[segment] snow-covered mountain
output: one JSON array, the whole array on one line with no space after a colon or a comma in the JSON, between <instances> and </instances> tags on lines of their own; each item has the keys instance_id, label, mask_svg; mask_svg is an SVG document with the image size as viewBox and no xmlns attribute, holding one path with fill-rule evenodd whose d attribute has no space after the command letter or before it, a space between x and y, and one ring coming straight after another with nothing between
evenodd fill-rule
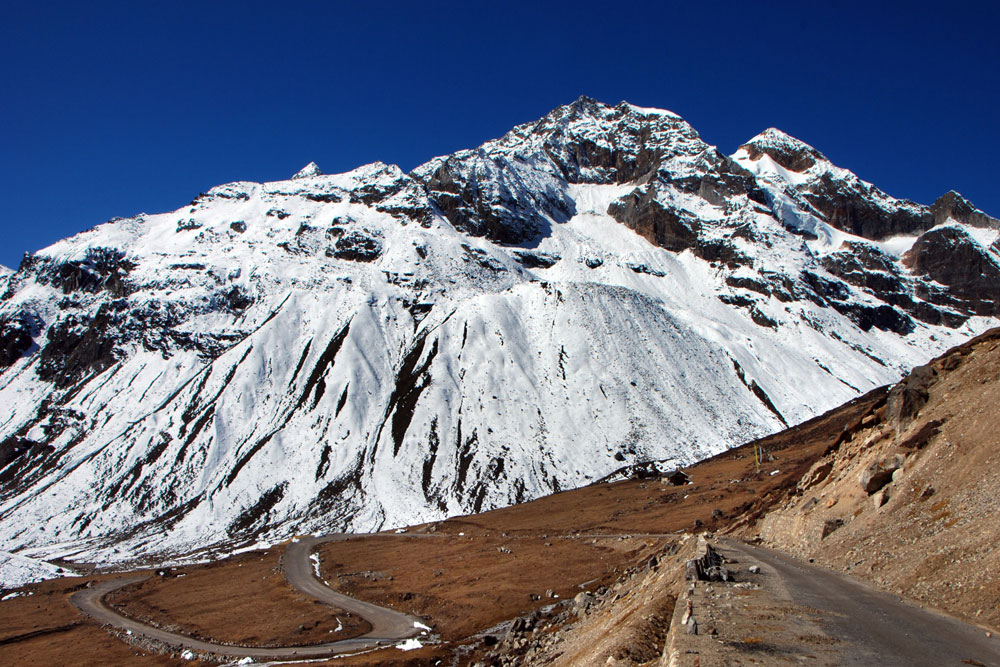
<instances>
[{"instance_id":1,"label":"snow-covered mountain","mask_svg":"<svg viewBox=\"0 0 1000 667\"><path fill-rule=\"evenodd\" d=\"M597 479L626 464L651 458L689 462L817 414L876 386L896 380L910 367L999 321L1000 223L951 192L930 207L892 198L779 130L764 131L727 158L672 112L581 99L477 148L434 159L409 174L380 162L330 176L311 163L289 181L222 184L174 212L113 220L26 257L17 271L0 276L0 544L27 557L63 556L104 562L317 530L369 530L501 506Z\"/></svg>"}]
</instances>

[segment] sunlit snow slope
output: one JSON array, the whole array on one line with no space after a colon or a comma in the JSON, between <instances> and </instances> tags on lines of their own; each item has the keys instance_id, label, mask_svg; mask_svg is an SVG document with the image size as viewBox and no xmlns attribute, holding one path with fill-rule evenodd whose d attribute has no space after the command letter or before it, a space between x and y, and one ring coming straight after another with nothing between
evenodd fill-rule
<instances>
[{"instance_id":1,"label":"sunlit snow slope","mask_svg":"<svg viewBox=\"0 0 1000 667\"><path fill-rule=\"evenodd\" d=\"M879 385L997 321L997 223L952 192L930 207L893 199L788 136L771 129L726 158L673 113L582 99L473 150L433 160L410 174L378 162L341 175L324 175L312 164L287 182L219 185L175 212L113 220L27 257L15 274L0 273L0 541L5 550L40 558L62 556L104 562L148 555L161 559L201 547L280 538L302 531L370 530L492 508L587 483L633 461L668 458L683 464L815 415Z\"/></svg>"}]
</instances>

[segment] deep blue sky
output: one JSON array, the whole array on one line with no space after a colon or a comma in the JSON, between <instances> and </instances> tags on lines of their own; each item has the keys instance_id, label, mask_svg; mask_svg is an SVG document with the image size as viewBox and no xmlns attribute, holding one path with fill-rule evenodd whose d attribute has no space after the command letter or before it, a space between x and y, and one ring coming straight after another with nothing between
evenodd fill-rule
<instances>
[{"instance_id":1,"label":"deep blue sky","mask_svg":"<svg viewBox=\"0 0 1000 667\"><path fill-rule=\"evenodd\" d=\"M380 159L409 169L432 157L479 144L583 94L614 104L621 100L670 109L684 116L706 139L728 153L762 129L774 125L802 139L890 193L926 203L953 187L986 211L999 216L998 163L1000 156L1000 5L992 2L962 3L823 3L698 2L641 4L598 2L503 3L190 2L66 3L15 0L5 4L0 31L0 263L16 267L22 255L117 215L173 210L213 185L236 180L275 180L288 177L311 159L331 173Z\"/></svg>"}]
</instances>

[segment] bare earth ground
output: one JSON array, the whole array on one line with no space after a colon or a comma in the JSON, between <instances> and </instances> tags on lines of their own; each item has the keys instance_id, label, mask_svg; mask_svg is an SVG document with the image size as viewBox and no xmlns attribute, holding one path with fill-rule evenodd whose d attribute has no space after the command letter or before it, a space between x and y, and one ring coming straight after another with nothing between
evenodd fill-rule
<instances>
[{"instance_id":1,"label":"bare earth ground","mask_svg":"<svg viewBox=\"0 0 1000 667\"><path fill-rule=\"evenodd\" d=\"M324 545L321 550L324 578L335 588L349 595L426 618L445 640L460 640L512 617L576 595L585 587L596 588L609 582L624 563L637 560L656 549L662 540L619 539L615 538L507 537L466 534L407 540L398 536L354 540ZM365 572L353 570L361 562L366 566Z\"/></svg>"},{"instance_id":2,"label":"bare earth ground","mask_svg":"<svg viewBox=\"0 0 1000 667\"><path fill-rule=\"evenodd\" d=\"M113 577L90 577L84 578L66 578L48 581L25 588L33 594L0 602L0 664L9 665L49 667L56 665L126 665L133 664L154 665L178 665L180 661L170 656L145 653L116 637L88 619L69 603L70 594L90 581L99 581ZM184 663L191 665L201 664L197 661Z\"/></svg>"},{"instance_id":3,"label":"bare earth ground","mask_svg":"<svg viewBox=\"0 0 1000 667\"><path fill-rule=\"evenodd\" d=\"M370 625L362 619L316 601L291 588L287 583L280 563L283 547L267 551L245 554L197 568L159 570L166 575L120 589L107 598L111 606L129 617L166 629L209 641L245 646L273 646L321 643L358 636L370 630ZM233 579L217 574L221 567L232 574Z\"/></svg>"}]
</instances>

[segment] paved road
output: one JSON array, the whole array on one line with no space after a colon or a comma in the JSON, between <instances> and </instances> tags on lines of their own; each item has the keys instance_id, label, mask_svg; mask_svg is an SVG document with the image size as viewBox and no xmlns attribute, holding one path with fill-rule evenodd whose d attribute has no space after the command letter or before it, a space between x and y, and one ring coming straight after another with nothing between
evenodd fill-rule
<instances>
[{"instance_id":1,"label":"paved road","mask_svg":"<svg viewBox=\"0 0 1000 667\"><path fill-rule=\"evenodd\" d=\"M936 667L974 665L1000 666L1000 639L986 637L986 631L953 618L903 602L896 596L877 591L862 583L829 570L809 565L780 552L726 540L721 547L741 554L741 564L755 561L761 564L764 574L777 575L795 603L822 611L821 626L830 636L841 640L842 660L837 664L861 667L875 666Z\"/></svg>"},{"instance_id":2,"label":"paved road","mask_svg":"<svg viewBox=\"0 0 1000 667\"><path fill-rule=\"evenodd\" d=\"M323 542L343 540L350 536L333 535L320 538L306 538L288 545L284 560L286 578L291 586L316 599L362 617L372 625L371 631L359 637L320 644L271 648L238 647L203 641L150 626L122 615L105 605L102 598L116 589L145 580L150 575L140 575L109 580L75 593L71 598L72 603L99 622L182 649L235 658L246 657L271 660L319 657L355 652L392 644L419 635L418 619L396 611L351 598L334 591L316 578L310 557L313 547Z\"/></svg>"}]
</instances>

